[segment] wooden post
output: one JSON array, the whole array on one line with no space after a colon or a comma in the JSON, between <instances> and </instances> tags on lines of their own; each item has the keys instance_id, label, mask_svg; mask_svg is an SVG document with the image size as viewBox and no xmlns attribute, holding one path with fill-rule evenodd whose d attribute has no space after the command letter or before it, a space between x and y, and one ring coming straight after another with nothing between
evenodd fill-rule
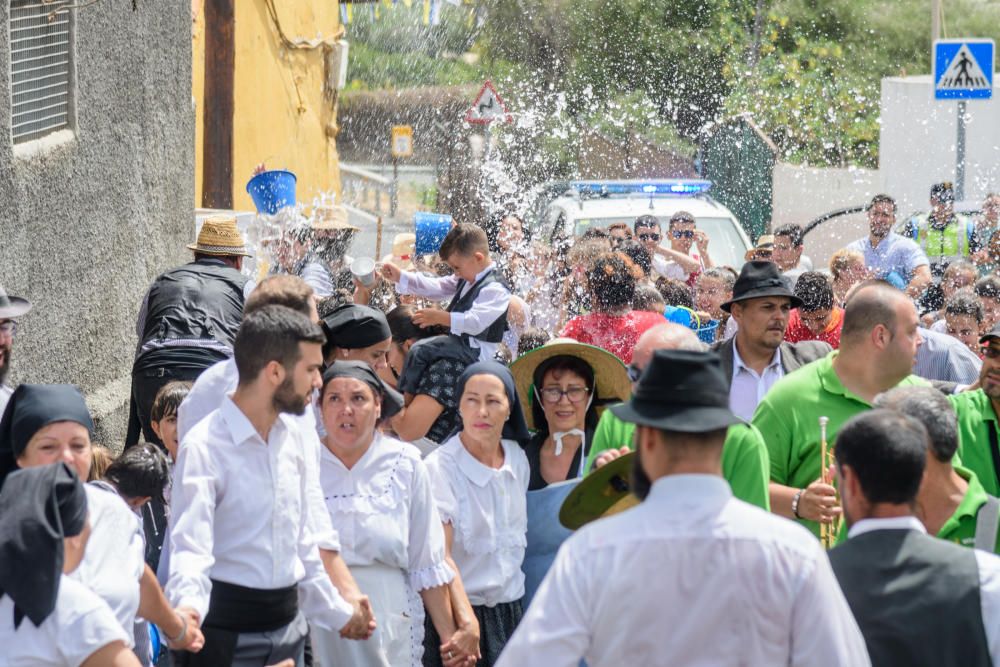
<instances>
[{"instance_id":1,"label":"wooden post","mask_svg":"<svg viewBox=\"0 0 1000 667\"><path fill-rule=\"evenodd\" d=\"M376 261L380 261L380 258L383 257L382 252L383 219L381 215L379 215L376 220L376 242L375 257Z\"/></svg>"},{"instance_id":2,"label":"wooden post","mask_svg":"<svg viewBox=\"0 0 1000 667\"><path fill-rule=\"evenodd\" d=\"M231 209L233 202L233 142L235 45L234 36L234 0L208 0L204 5L205 21L205 71L203 113L204 120L202 206L208 208Z\"/></svg>"}]
</instances>

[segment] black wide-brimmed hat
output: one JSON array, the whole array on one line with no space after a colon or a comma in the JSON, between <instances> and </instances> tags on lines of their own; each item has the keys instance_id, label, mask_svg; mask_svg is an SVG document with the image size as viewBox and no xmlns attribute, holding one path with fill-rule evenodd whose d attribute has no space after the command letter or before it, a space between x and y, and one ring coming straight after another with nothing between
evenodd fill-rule
<instances>
[{"instance_id":1,"label":"black wide-brimmed hat","mask_svg":"<svg viewBox=\"0 0 1000 667\"><path fill-rule=\"evenodd\" d=\"M8 295L1 284L0 286L0 319L9 319L18 317L25 314L31 310L32 304L26 299Z\"/></svg>"},{"instance_id":2,"label":"black wide-brimmed hat","mask_svg":"<svg viewBox=\"0 0 1000 667\"><path fill-rule=\"evenodd\" d=\"M683 350L657 350L639 380L629 402L608 408L614 415L625 421L664 430L686 433L703 433L724 428L742 421L729 409L729 389L718 355L713 352L699 352Z\"/></svg>"},{"instance_id":3,"label":"black wide-brimmed hat","mask_svg":"<svg viewBox=\"0 0 1000 667\"><path fill-rule=\"evenodd\" d=\"M725 312L729 312L733 303L756 298L776 296L788 297L791 301L791 308L799 308L803 302L788 288L779 271L777 265L769 261L757 260L746 262L743 266L739 276L734 285L732 298L720 306Z\"/></svg>"}]
</instances>

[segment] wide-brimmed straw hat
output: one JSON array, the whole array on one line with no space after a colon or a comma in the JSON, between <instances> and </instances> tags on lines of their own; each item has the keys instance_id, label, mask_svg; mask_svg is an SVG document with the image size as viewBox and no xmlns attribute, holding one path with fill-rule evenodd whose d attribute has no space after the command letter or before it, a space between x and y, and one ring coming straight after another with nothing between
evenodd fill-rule
<instances>
[{"instance_id":1,"label":"wide-brimmed straw hat","mask_svg":"<svg viewBox=\"0 0 1000 667\"><path fill-rule=\"evenodd\" d=\"M774 242L774 235L762 235L758 240L757 245L753 248L747 250L744 257L745 261L760 260L765 260L770 258L773 254Z\"/></svg>"},{"instance_id":2,"label":"wide-brimmed straw hat","mask_svg":"<svg viewBox=\"0 0 1000 667\"><path fill-rule=\"evenodd\" d=\"M189 244L187 248L200 254L216 256L252 256L248 251L245 241L237 226L236 216L219 215L206 218L203 222L195 244Z\"/></svg>"},{"instance_id":3,"label":"wide-brimmed straw hat","mask_svg":"<svg viewBox=\"0 0 1000 667\"><path fill-rule=\"evenodd\" d=\"M530 429L536 430L531 403L534 398L533 386L537 369L544 363L555 357L566 356L578 358L590 366L594 373L595 385L594 405L603 410L604 405L627 400L631 394L632 388L625 365L614 355L601 348L583 343L567 338L557 338L523 355L511 364L510 369L515 381L521 403Z\"/></svg>"},{"instance_id":4,"label":"wide-brimmed straw hat","mask_svg":"<svg viewBox=\"0 0 1000 667\"><path fill-rule=\"evenodd\" d=\"M25 314L31 310L32 304L26 299L16 296L8 295L2 285L0 285L0 319L10 319L18 317Z\"/></svg>"},{"instance_id":5,"label":"wide-brimmed straw hat","mask_svg":"<svg viewBox=\"0 0 1000 667\"><path fill-rule=\"evenodd\" d=\"M596 469L581 480L577 486L570 492L560 508L559 519L562 525L571 530L575 530L596 519L617 514L639 504L641 500L632 493L630 474L636 452L631 452Z\"/></svg>"},{"instance_id":6,"label":"wide-brimmed straw hat","mask_svg":"<svg viewBox=\"0 0 1000 667\"><path fill-rule=\"evenodd\" d=\"M788 297L791 301L791 308L799 308L802 304L802 300L789 289L782 277L776 264L772 262L763 260L756 260L745 263L734 285L732 298L719 307L724 311L729 313L733 303L751 299L772 296Z\"/></svg>"},{"instance_id":7,"label":"wide-brimmed straw hat","mask_svg":"<svg viewBox=\"0 0 1000 667\"><path fill-rule=\"evenodd\" d=\"M313 211L312 229L316 231L360 231L360 229L350 224L347 210L343 206L337 205L322 205L314 208Z\"/></svg>"},{"instance_id":8,"label":"wide-brimmed straw hat","mask_svg":"<svg viewBox=\"0 0 1000 667\"><path fill-rule=\"evenodd\" d=\"M401 269L409 271L413 269L413 261L415 254L416 235L413 233L401 233L394 236L391 254L385 256L382 260L383 263L393 263Z\"/></svg>"}]
</instances>

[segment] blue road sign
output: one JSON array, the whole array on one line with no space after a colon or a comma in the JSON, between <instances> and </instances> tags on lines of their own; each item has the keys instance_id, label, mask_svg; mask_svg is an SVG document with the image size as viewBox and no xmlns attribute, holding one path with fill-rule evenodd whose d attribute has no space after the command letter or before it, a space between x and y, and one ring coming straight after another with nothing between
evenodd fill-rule
<instances>
[{"instance_id":1,"label":"blue road sign","mask_svg":"<svg viewBox=\"0 0 1000 667\"><path fill-rule=\"evenodd\" d=\"M934 89L935 99L955 100L972 99L991 99L993 90L994 58L994 41L989 39L950 39L935 41L933 53L933 73L935 85Z\"/></svg>"}]
</instances>

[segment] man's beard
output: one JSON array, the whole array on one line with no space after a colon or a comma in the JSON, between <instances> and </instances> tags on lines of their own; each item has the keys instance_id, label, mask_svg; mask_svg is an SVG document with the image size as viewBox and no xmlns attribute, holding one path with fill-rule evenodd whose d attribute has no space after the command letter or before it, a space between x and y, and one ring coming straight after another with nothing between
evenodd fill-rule
<instances>
[{"instance_id":1,"label":"man's beard","mask_svg":"<svg viewBox=\"0 0 1000 667\"><path fill-rule=\"evenodd\" d=\"M630 479L631 492L641 500L645 500L651 489L651 480L645 472L642 466L640 450L637 447L635 452Z\"/></svg>"},{"instance_id":2,"label":"man's beard","mask_svg":"<svg viewBox=\"0 0 1000 667\"><path fill-rule=\"evenodd\" d=\"M273 406L278 413L286 413L299 416L303 415L308 404L308 397L304 397L296 394L294 390L294 384L291 377L287 377L276 391L272 400Z\"/></svg>"},{"instance_id":3,"label":"man's beard","mask_svg":"<svg viewBox=\"0 0 1000 667\"><path fill-rule=\"evenodd\" d=\"M0 364L0 385L3 385L6 379L10 369L12 345L7 345L6 347L0 348L3 354L3 360Z\"/></svg>"}]
</instances>

